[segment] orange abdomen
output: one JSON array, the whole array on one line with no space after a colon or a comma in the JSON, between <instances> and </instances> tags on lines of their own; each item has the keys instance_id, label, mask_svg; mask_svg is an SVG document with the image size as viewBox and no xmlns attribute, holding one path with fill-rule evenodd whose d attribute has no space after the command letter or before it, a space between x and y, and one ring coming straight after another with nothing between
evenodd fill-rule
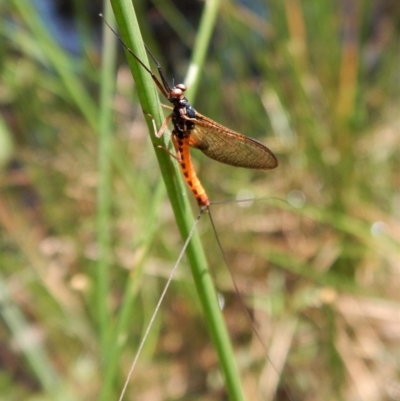
<instances>
[{"instance_id":1,"label":"orange abdomen","mask_svg":"<svg viewBox=\"0 0 400 401\"><path fill-rule=\"evenodd\" d=\"M175 136L175 142L180 156L180 160L179 162L184 178L195 197L200 207L209 206L210 202L207 195L198 178L192 164L189 148L189 137L187 137L182 139Z\"/></svg>"}]
</instances>

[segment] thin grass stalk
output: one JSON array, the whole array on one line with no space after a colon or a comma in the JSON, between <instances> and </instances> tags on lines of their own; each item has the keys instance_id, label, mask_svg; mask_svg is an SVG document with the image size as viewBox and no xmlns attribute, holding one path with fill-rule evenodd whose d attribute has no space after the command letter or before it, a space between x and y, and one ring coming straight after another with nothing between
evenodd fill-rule
<instances>
[{"instance_id":1,"label":"thin grass stalk","mask_svg":"<svg viewBox=\"0 0 400 401\"><path fill-rule=\"evenodd\" d=\"M97 214L97 230L98 260L96 272L96 307L98 331L101 345L102 354L106 353L108 344L107 340L111 317L108 304L109 292L111 252L111 226L110 222L111 218L112 191L111 172L112 160L111 160L113 115L112 106L115 83L116 39L112 32L108 29L103 29L103 44L102 63L100 81L101 90L100 95L98 149L98 163ZM110 4L106 0L105 9L105 13L110 23L114 23Z\"/></svg>"},{"instance_id":2,"label":"thin grass stalk","mask_svg":"<svg viewBox=\"0 0 400 401\"><path fill-rule=\"evenodd\" d=\"M203 69L206 55L214 28L216 23L218 11L220 6L220 0L210 0L205 2L205 8L200 22L199 31L196 38L193 49L193 54L187 75L185 81L187 88L186 95L191 101L193 103L196 95L199 83L199 74Z\"/></svg>"},{"instance_id":3,"label":"thin grass stalk","mask_svg":"<svg viewBox=\"0 0 400 401\"><path fill-rule=\"evenodd\" d=\"M243 400L244 398L229 337L218 304L214 286L208 271L204 250L202 248L199 238L196 234L188 246L187 255L199 296L211 335L213 341L220 360L221 368L225 377L227 389L231 400ZM172 163L171 158L164 152L157 150L156 154L167 189L175 216L182 238L186 239L193 224L193 218L187 198L182 195L186 193L183 181L176 165ZM140 59L147 63L147 59L132 3L128 0L113 0L111 2L122 37L129 47L138 55ZM163 118L158 97L156 93L154 83L148 74L132 57L127 55L133 76L137 85L139 98L144 110L153 116L158 127L162 124ZM152 121L148 120L148 125L152 141L156 147L161 142L154 137Z\"/></svg>"}]
</instances>

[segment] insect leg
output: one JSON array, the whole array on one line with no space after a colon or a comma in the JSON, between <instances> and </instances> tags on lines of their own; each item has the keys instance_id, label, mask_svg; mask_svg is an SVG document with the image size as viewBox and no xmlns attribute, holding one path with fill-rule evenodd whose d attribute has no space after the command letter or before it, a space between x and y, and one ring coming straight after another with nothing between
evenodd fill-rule
<instances>
[{"instance_id":1,"label":"insect leg","mask_svg":"<svg viewBox=\"0 0 400 401\"><path fill-rule=\"evenodd\" d=\"M169 151L170 150L165 147L165 146L160 145L156 147L163 150L164 150L167 154L179 162L181 162L181 160L178 155L176 155Z\"/></svg>"},{"instance_id":2,"label":"insect leg","mask_svg":"<svg viewBox=\"0 0 400 401\"><path fill-rule=\"evenodd\" d=\"M152 121L155 136L158 138L159 138L162 136L168 125L168 123L172 116L172 114L168 115L165 119L159 130L157 131L155 120L153 116L151 114L147 113L145 114L150 117Z\"/></svg>"},{"instance_id":3,"label":"insect leg","mask_svg":"<svg viewBox=\"0 0 400 401\"><path fill-rule=\"evenodd\" d=\"M165 119L159 130L156 134L156 137L159 138L160 138L166 129L170 120L172 116L172 114L169 114Z\"/></svg>"}]
</instances>

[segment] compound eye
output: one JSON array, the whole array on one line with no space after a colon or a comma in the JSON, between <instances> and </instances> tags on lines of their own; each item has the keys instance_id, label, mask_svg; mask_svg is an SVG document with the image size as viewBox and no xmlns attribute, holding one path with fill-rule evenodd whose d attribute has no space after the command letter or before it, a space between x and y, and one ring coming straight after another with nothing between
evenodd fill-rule
<instances>
[{"instance_id":1,"label":"compound eye","mask_svg":"<svg viewBox=\"0 0 400 401\"><path fill-rule=\"evenodd\" d=\"M183 84L182 83L175 86L177 87L174 88L177 88L181 90L183 92L187 90L187 87Z\"/></svg>"},{"instance_id":2,"label":"compound eye","mask_svg":"<svg viewBox=\"0 0 400 401\"><path fill-rule=\"evenodd\" d=\"M182 89L177 87L173 88L170 93L170 96L173 97L180 98L183 94L183 93Z\"/></svg>"}]
</instances>

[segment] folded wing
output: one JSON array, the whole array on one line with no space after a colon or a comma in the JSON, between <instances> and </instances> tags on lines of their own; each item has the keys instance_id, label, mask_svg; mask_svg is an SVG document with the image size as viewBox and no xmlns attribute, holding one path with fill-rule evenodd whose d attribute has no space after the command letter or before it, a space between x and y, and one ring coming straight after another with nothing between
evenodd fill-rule
<instances>
[{"instance_id":1,"label":"folded wing","mask_svg":"<svg viewBox=\"0 0 400 401\"><path fill-rule=\"evenodd\" d=\"M265 146L259 142L253 139L237 133L222 126L210 119L197 113L195 119L189 119L195 123L195 127L190 132L189 145L200 150L209 157L222 163L238 167L267 170L277 167L278 163L274 154Z\"/></svg>"}]
</instances>

